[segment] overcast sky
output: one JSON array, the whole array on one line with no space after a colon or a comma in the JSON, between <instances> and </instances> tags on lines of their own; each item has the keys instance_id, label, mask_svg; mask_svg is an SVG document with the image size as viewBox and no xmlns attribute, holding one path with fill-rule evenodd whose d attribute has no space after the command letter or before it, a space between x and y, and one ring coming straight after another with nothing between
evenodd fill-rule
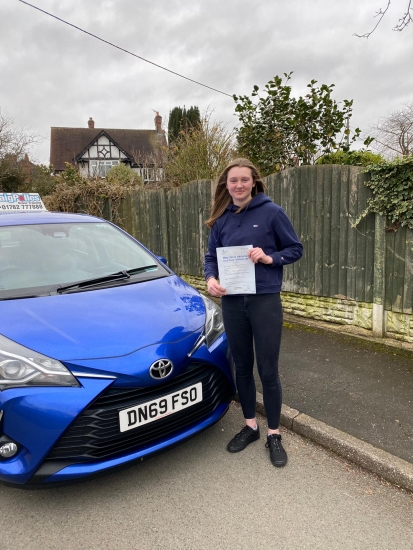
<instances>
[{"instance_id":1,"label":"overcast sky","mask_svg":"<svg viewBox=\"0 0 413 550\"><path fill-rule=\"evenodd\" d=\"M295 71L291 82L294 95L304 94L309 81L314 78L320 83L335 84L334 99L354 99L353 125L365 130L379 118L399 108L413 97L413 24L402 32L391 31L407 5L407 0L394 0L380 26L368 40L352 36L372 30L376 22L375 11L387 4L386 0L63 0L31 0L33 4L142 57L229 94L250 94L255 83L261 88L276 75ZM187 81L115 49L16 0L0 0L0 112L14 117L16 125L41 135L44 139L32 152L38 162L49 163L50 126L87 127L88 117L94 117L95 127L153 129L154 110L158 110L165 120L173 106L198 105L201 111L209 108L214 110L213 118L226 123L230 129L237 124L232 98Z\"/></svg>"}]
</instances>

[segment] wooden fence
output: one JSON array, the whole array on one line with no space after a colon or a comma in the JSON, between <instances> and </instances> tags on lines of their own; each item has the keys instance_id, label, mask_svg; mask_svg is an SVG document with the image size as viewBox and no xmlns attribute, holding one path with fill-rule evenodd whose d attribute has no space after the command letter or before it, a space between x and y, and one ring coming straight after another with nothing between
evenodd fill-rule
<instances>
[{"instance_id":1,"label":"wooden fence","mask_svg":"<svg viewBox=\"0 0 413 550\"><path fill-rule=\"evenodd\" d=\"M364 184L368 176L358 167L336 165L300 166L267 177L268 195L287 212L304 246L304 254L301 260L285 269L283 290L300 294L372 303L393 312L412 314L413 288L413 231L399 227L396 232L385 232L385 220L371 213L354 228L354 221L366 207L371 191ZM123 201L120 211L125 229L156 253L166 257L171 268L178 273L202 277L202 261L207 247L208 231L204 223L209 215L214 185L211 181L196 181L172 190L146 191L134 191Z\"/></svg>"},{"instance_id":2,"label":"wooden fence","mask_svg":"<svg viewBox=\"0 0 413 550\"><path fill-rule=\"evenodd\" d=\"M155 253L168 259L168 264L176 273L201 276L203 272L202 265L207 246L208 236L209 231L203 222L209 217L211 201L211 189L212 185L209 180L193 181L176 189L168 190L136 191L129 194L122 203L119 212L121 217L124 221L124 228Z\"/></svg>"},{"instance_id":3,"label":"wooden fence","mask_svg":"<svg viewBox=\"0 0 413 550\"><path fill-rule=\"evenodd\" d=\"M320 296L343 298L364 302L373 302L374 231L375 225L374 216L365 217L355 229L351 225L365 208L370 191L364 184L366 177L358 168L338 165L321 165L296 168L278 173L268 178L268 190L271 197L286 210L303 244L305 252L300 262L286 268L284 289L294 292Z\"/></svg>"}]
</instances>

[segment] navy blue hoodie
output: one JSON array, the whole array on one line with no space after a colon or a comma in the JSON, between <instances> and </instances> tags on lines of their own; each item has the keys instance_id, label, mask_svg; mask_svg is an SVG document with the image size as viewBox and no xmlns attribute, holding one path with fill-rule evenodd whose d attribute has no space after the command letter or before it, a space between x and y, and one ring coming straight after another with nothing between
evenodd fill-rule
<instances>
[{"instance_id":1,"label":"navy blue hoodie","mask_svg":"<svg viewBox=\"0 0 413 550\"><path fill-rule=\"evenodd\" d=\"M208 251L205 257L204 271L206 280L212 276L218 279L218 269L216 251L218 247L251 245L262 248L265 254L272 257L274 263L267 265L260 262L255 264L256 286L256 294L277 293L281 291L284 265L293 263L301 258L303 251L303 247L299 240L289 219L283 209L263 193L258 193L240 213L235 213L238 207L231 203L226 210L216 221L211 229L208 245Z\"/></svg>"}]
</instances>

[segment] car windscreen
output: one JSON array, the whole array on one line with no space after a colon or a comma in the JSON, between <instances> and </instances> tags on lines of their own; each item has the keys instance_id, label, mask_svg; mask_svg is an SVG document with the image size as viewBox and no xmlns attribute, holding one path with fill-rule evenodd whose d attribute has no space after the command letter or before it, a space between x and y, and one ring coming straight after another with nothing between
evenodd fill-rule
<instances>
[{"instance_id":1,"label":"car windscreen","mask_svg":"<svg viewBox=\"0 0 413 550\"><path fill-rule=\"evenodd\" d=\"M108 223L98 222L96 223L71 223L10 226L0 227L0 299L9 298L15 296L48 294L52 290L78 282L97 281L117 273L125 273L125 279L100 283L102 285L125 284L139 280L151 279L168 275L168 271L134 240Z\"/></svg>"}]
</instances>

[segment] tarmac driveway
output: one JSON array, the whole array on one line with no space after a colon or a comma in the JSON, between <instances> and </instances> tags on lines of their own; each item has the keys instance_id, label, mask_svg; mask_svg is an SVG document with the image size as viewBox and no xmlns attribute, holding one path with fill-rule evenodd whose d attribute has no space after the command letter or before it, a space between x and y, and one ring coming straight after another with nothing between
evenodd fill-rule
<instances>
[{"instance_id":1,"label":"tarmac driveway","mask_svg":"<svg viewBox=\"0 0 413 550\"><path fill-rule=\"evenodd\" d=\"M112 475L66 487L35 491L25 491L0 485L0 526L2 550L70 550L87 549L158 550L244 550L273 548L285 550L341 550L349 548L353 550L412 550L413 531L411 495L392 486L293 433L282 431L290 462L285 468L277 469L270 464L263 438L235 456L225 450L226 442L243 424L238 404L233 404L229 412L219 423L191 440L167 453ZM265 433L265 419L260 418L261 430Z\"/></svg>"}]
</instances>

